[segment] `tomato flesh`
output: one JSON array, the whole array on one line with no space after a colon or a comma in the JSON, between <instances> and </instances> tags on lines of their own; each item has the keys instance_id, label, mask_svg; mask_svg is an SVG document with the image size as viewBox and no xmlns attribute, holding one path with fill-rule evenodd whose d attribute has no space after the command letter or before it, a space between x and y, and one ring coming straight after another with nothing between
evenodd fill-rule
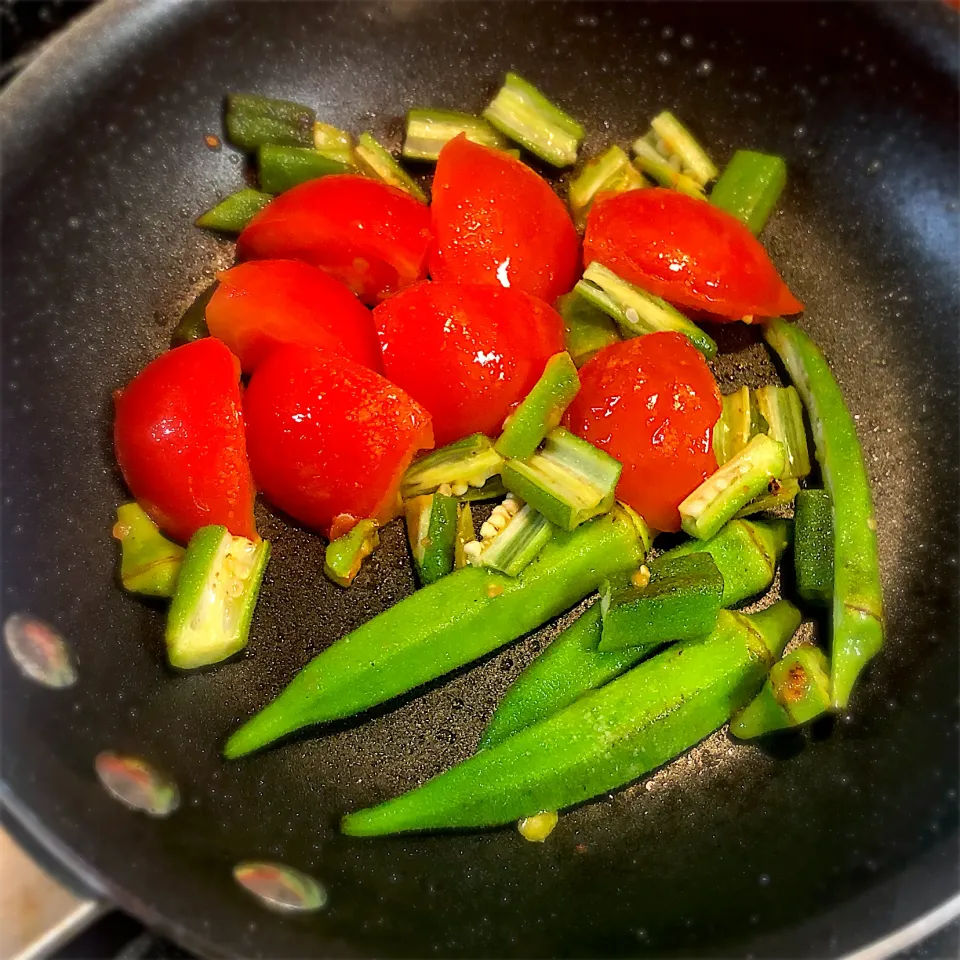
<instances>
[{"instance_id":1,"label":"tomato flesh","mask_svg":"<svg viewBox=\"0 0 960 960\"><path fill-rule=\"evenodd\" d=\"M550 303L573 287L580 269L579 239L565 205L544 179L527 166L504 152L473 143L462 135L448 142L441 151L433 180L432 225L434 240L429 267L433 279L495 284L527 292Z\"/></svg>"},{"instance_id":2,"label":"tomato flesh","mask_svg":"<svg viewBox=\"0 0 960 960\"><path fill-rule=\"evenodd\" d=\"M278 196L253 218L237 240L238 259L294 259L317 266L353 290L364 303L374 304L426 275L426 263L430 237L430 209L402 190L359 175L339 173L303 183Z\"/></svg>"},{"instance_id":3,"label":"tomato flesh","mask_svg":"<svg viewBox=\"0 0 960 960\"><path fill-rule=\"evenodd\" d=\"M539 378L549 357L564 349L563 324L559 315L547 304L520 291L489 285L438 281L417 284L378 306L373 314L382 349L385 375L431 412L436 443L440 446L478 431L496 437L512 406L526 395Z\"/></svg>"},{"instance_id":4,"label":"tomato flesh","mask_svg":"<svg viewBox=\"0 0 960 960\"><path fill-rule=\"evenodd\" d=\"M294 260L260 260L244 263L218 274L219 284L206 309L206 322L211 335L223 340L240 361L244 372L249 374L268 352L279 344L290 343L320 348L332 354L344 356L372 369L379 369L379 349L370 312L347 287L316 267Z\"/></svg>"},{"instance_id":5,"label":"tomato flesh","mask_svg":"<svg viewBox=\"0 0 960 960\"><path fill-rule=\"evenodd\" d=\"M618 498L635 509L652 527L664 531L680 530L679 503L718 467L712 448L712 432L722 408L719 390L702 355L682 333L658 332L618 343L602 349L580 369L581 388L566 414L566 425L574 432L611 455L624 465L617 492Z\"/></svg>"},{"instance_id":6,"label":"tomato flesh","mask_svg":"<svg viewBox=\"0 0 960 960\"><path fill-rule=\"evenodd\" d=\"M679 306L708 312L718 319L734 320L749 317L767 317L795 314L804 308L784 283L763 247L746 226L724 211L705 202L668 189L654 188L602 196L593 204L588 215L583 251L587 263L597 261L628 281Z\"/></svg>"},{"instance_id":7,"label":"tomato flesh","mask_svg":"<svg viewBox=\"0 0 960 960\"><path fill-rule=\"evenodd\" d=\"M398 489L402 475L417 451L434 445L429 413L396 386L377 373L345 359L330 356L315 348L283 345L270 353L255 369L244 398L248 450L253 474L265 497L296 520L326 534L343 513L357 519L373 518L384 524L399 513ZM350 528L339 518L338 531Z\"/></svg>"},{"instance_id":8,"label":"tomato flesh","mask_svg":"<svg viewBox=\"0 0 960 960\"><path fill-rule=\"evenodd\" d=\"M201 527L214 524L225 525L234 536L257 537L253 513L255 492L246 456L238 361L220 340L208 338L173 349L154 360L123 389L115 395L114 441L117 460L129 490L147 513L171 538L184 543Z\"/></svg>"}]
</instances>

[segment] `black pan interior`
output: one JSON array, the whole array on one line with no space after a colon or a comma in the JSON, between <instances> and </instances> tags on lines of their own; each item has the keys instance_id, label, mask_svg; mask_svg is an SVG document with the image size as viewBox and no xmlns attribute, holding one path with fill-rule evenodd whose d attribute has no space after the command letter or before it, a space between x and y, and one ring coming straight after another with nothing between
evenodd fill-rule
<instances>
[{"instance_id":1,"label":"black pan interior","mask_svg":"<svg viewBox=\"0 0 960 960\"><path fill-rule=\"evenodd\" d=\"M955 892L957 826L958 152L957 46L946 9L797 4L356 4L107 4L8 92L3 109L3 615L28 610L56 623L78 652L80 682L57 693L28 684L2 661L2 776L7 799L32 812L35 828L121 904L203 953L260 956L369 956L824 955L858 947ZM337 835L338 815L406 789L468 754L499 696L555 627L376 715L226 766L216 752L225 735L277 691L308 657L413 588L400 528L387 530L385 547L347 595L323 580L321 541L260 508L274 554L246 657L214 671L174 677L162 665L162 609L124 596L114 583L113 508L124 496L110 455L110 394L164 347L180 310L232 256L232 246L192 228L192 217L242 180L238 155L204 146L204 134L219 132L222 94L234 88L310 102L331 122L399 142L400 117L411 104L480 109L507 68L528 76L588 123L587 153L613 140L626 144L662 106L688 120L723 163L741 145L784 154L791 184L764 241L807 308L803 321L826 350L856 415L876 493L890 642L832 735L767 751L714 736L693 753L639 784L567 814L546 845L527 844L513 830L357 842ZM118 807L96 783L91 760L103 748L133 752L170 771L184 793L183 807L167 821L152 821ZM264 912L230 880L234 862L272 858L309 871L329 887L329 908L308 918L283 918ZM720 386L762 382L774 372L754 339L728 334Z\"/></svg>"}]
</instances>

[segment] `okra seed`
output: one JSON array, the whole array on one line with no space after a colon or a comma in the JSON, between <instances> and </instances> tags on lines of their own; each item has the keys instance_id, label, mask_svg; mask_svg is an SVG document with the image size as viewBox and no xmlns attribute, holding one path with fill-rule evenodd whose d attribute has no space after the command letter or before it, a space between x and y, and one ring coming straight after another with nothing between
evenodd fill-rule
<instances>
[{"instance_id":1,"label":"okra seed","mask_svg":"<svg viewBox=\"0 0 960 960\"><path fill-rule=\"evenodd\" d=\"M459 497L466 493L468 489L468 484L464 482L456 482L451 487L452 494Z\"/></svg>"},{"instance_id":2,"label":"okra seed","mask_svg":"<svg viewBox=\"0 0 960 960\"><path fill-rule=\"evenodd\" d=\"M493 524L486 520L482 525L480 530L481 536L485 539L491 539L496 536L497 529Z\"/></svg>"},{"instance_id":3,"label":"okra seed","mask_svg":"<svg viewBox=\"0 0 960 960\"><path fill-rule=\"evenodd\" d=\"M558 814L553 811L547 811L518 821L518 831L527 841L543 843L555 828L558 822Z\"/></svg>"}]
</instances>

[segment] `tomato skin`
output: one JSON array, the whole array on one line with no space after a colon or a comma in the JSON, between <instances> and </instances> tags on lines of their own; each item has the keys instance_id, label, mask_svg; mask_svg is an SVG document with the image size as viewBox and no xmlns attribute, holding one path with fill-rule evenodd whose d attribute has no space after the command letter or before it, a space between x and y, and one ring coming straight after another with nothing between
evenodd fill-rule
<instances>
[{"instance_id":1,"label":"tomato skin","mask_svg":"<svg viewBox=\"0 0 960 960\"><path fill-rule=\"evenodd\" d=\"M736 320L747 316L768 317L799 313L803 308L779 275L763 247L746 226L727 213L703 201L668 189L654 188L602 196L593 204L588 215L584 244L585 262L597 261L630 282L681 307L709 312L716 319Z\"/></svg>"},{"instance_id":2,"label":"tomato skin","mask_svg":"<svg viewBox=\"0 0 960 960\"><path fill-rule=\"evenodd\" d=\"M399 513L398 490L401 476L417 451L434 445L429 413L397 387L377 373L345 359L329 356L315 348L283 345L267 355L254 372L244 397L248 452L253 473L265 497L301 523L326 534L339 516L346 513L357 519L372 518L384 523Z\"/></svg>"},{"instance_id":3,"label":"tomato skin","mask_svg":"<svg viewBox=\"0 0 960 960\"><path fill-rule=\"evenodd\" d=\"M172 538L184 544L200 526L215 524L225 525L234 536L257 538L253 512L255 491L246 455L238 361L220 340L207 338L173 349L154 360L115 396L114 442L117 461L130 491L150 517Z\"/></svg>"},{"instance_id":4,"label":"tomato skin","mask_svg":"<svg viewBox=\"0 0 960 960\"><path fill-rule=\"evenodd\" d=\"M526 292L552 304L558 296L570 290L578 278L581 263L579 239L566 207L544 179L529 167L503 152L471 142L461 135L445 144L438 159L432 189L432 226L435 242L430 257L430 275L436 280L457 280L467 282L497 284Z\"/></svg>"},{"instance_id":5,"label":"tomato skin","mask_svg":"<svg viewBox=\"0 0 960 960\"><path fill-rule=\"evenodd\" d=\"M559 315L545 303L518 290L483 284L434 281L418 283L375 308L373 314L382 349L385 375L431 412L437 446L479 431L496 437L511 407L524 397L538 380L549 357L564 349L563 323Z\"/></svg>"},{"instance_id":6,"label":"tomato skin","mask_svg":"<svg viewBox=\"0 0 960 960\"><path fill-rule=\"evenodd\" d=\"M347 287L316 267L294 260L258 260L241 264L218 274L219 284L206 309L206 322L211 335L223 340L240 361L244 373L250 373L267 352L283 342L320 348L330 353L344 356L372 369L380 369L379 348L370 312Z\"/></svg>"},{"instance_id":7,"label":"tomato skin","mask_svg":"<svg viewBox=\"0 0 960 960\"><path fill-rule=\"evenodd\" d=\"M702 355L684 335L674 332L658 332L617 343L600 350L580 370L581 388L567 412L565 422L572 431L613 456L624 465L616 496L639 512L652 527L664 531L680 530L679 503L718 467L712 448L712 433L722 409L719 390Z\"/></svg>"},{"instance_id":8,"label":"tomato skin","mask_svg":"<svg viewBox=\"0 0 960 960\"><path fill-rule=\"evenodd\" d=\"M277 197L255 216L237 239L238 259L294 259L317 266L353 290L364 303L374 304L426 275L426 261L430 238L430 209L402 190L357 174L336 174L303 183Z\"/></svg>"}]
</instances>

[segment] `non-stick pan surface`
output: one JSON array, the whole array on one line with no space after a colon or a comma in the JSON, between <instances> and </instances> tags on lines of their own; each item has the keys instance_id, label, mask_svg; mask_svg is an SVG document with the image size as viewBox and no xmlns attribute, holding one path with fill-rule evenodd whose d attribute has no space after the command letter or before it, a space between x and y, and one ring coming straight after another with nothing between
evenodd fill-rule
<instances>
[{"instance_id":1,"label":"non-stick pan surface","mask_svg":"<svg viewBox=\"0 0 960 960\"><path fill-rule=\"evenodd\" d=\"M795 4L698 5L110 3L68 33L3 97L3 615L28 611L56 624L77 651L79 683L57 693L29 683L4 659L1 675L4 795L42 837L122 905L202 952L248 955L559 956L707 954L803 956L840 953L877 938L955 894L957 821L958 185L956 41L946 9ZM397 139L404 109L419 103L478 110L510 67L528 76L588 123L588 153L613 140L626 144L659 108L669 107L697 129L722 163L741 145L784 154L792 180L764 241L807 308L803 321L828 353L857 419L876 494L890 642L831 736L770 752L718 736L645 781L565 815L546 845L525 844L513 830L364 841L338 836L338 815L406 789L468 754L498 698L552 629L387 709L229 765L217 757L224 736L272 696L311 655L413 589L400 528L387 529L384 548L348 593L331 586L321 574L322 542L261 507L259 520L275 552L245 657L209 672L173 676L163 665L161 608L123 595L114 582L113 509L124 496L110 452L110 394L167 345L178 312L232 256L232 246L190 226L196 213L240 184L239 156L204 146L204 135L219 132L224 91L245 90L310 102L332 123ZM172 774L184 799L170 819L152 820L119 807L93 776L93 757L106 748L140 755ZM265 912L230 878L233 864L250 857L277 860L311 872L330 890L327 910L289 919ZM726 331L720 386L765 381L774 371L750 331Z\"/></svg>"}]
</instances>

